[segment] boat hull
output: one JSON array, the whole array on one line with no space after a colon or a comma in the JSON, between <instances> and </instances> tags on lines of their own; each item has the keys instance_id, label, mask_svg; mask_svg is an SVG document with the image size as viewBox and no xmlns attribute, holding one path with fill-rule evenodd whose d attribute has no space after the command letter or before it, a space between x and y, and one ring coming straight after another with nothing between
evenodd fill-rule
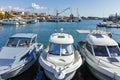
<instances>
[{"instance_id":1,"label":"boat hull","mask_svg":"<svg viewBox=\"0 0 120 80\"><path fill-rule=\"evenodd\" d=\"M115 79L114 79L114 75L112 79L112 75L111 77L104 73L101 72L105 72L105 70L101 68L96 65L87 57L83 56L83 57L85 60L84 64L85 63L87 63L87 65L90 71L97 79L102 80L117 80Z\"/></svg>"},{"instance_id":2,"label":"boat hull","mask_svg":"<svg viewBox=\"0 0 120 80\"><path fill-rule=\"evenodd\" d=\"M57 72L57 68L53 68L52 65L48 65L50 64L46 59L47 54L43 52L42 54L41 52L41 55L39 59L39 62L41 66L42 66L47 77L51 79L52 80L59 80L57 79L62 80L71 80L75 74L77 69L81 66L82 62L81 57L79 54L80 53L76 53L75 57L76 61L74 62L75 63L70 66L62 70L62 72L60 71L61 72Z\"/></svg>"},{"instance_id":3,"label":"boat hull","mask_svg":"<svg viewBox=\"0 0 120 80\"><path fill-rule=\"evenodd\" d=\"M3 22L2 25L19 25L19 23L17 22Z\"/></svg>"},{"instance_id":4,"label":"boat hull","mask_svg":"<svg viewBox=\"0 0 120 80\"><path fill-rule=\"evenodd\" d=\"M115 80L115 79L108 76L104 74L97 70L87 63L87 65L90 71L97 79L102 80Z\"/></svg>"},{"instance_id":5,"label":"boat hull","mask_svg":"<svg viewBox=\"0 0 120 80\"><path fill-rule=\"evenodd\" d=\"M45 74L49 79L54 80L58 80L53 73L44 69ZM67 73L63 79L61 80L71 80L75 74L76 72L77 71L72 71L74 72Z\"/></svg>"},{"instance_id":6,"label":"boat hull","mask_svg":"<svg viewBox=\"0 0 120 80\"><path fill-rule=\"evenodd\" d=\"M39 52L37 55L36 53L36 58L32 57L34 58L30 60L32 61L27 62L27 63L16 68L12 69L9 71L3 74L0 74L0 80L3 79L8 79L16 76L21 74L32 66L38 58L39 56Z\"/></svg>"},{"instance_id":7,"label":"boat hull","mask_svg":"<svg viewBox=\"0 0 120 80\"><path fill-rule=\"evenodd\" d=\"M87 54L87 51L85 50L85 45L84 45L85 43L82 44L82 47L80 47L81 50L80 51L83 58L85 60L85 63L87 63L87 65L90 71L96 78L98 78L99 80L119 80L117 76L116 77L114 73L111 73L108 71L99 66L98 64L97 64L91 59L89 55ZM83 47L83 48L82 48Z\"/></svg>"}]
</instances>

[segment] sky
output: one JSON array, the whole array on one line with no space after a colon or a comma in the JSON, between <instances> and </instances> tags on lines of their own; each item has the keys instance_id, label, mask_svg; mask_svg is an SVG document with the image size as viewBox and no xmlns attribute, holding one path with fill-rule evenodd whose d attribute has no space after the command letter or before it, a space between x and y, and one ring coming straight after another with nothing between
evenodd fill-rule
<instances>
[{"instance_id":1,"label":"sky","mask_svg":"<svg viewBox=\"0 0 120 80\"><path fill-rule=\"evenodd\" d=\"M0 0L0 8L2 8L4 10L10 10L14 9L22 11L28 11L41 13L45 13L55 15L57 10L59 11L57 12L62 12L62 13L58 15L62 15L69 16L71 13L75 15L73 16L77 16L79 14L80 16L84 16L86 17L90 16L103 17L107 17L112 14L120 13L120 0ZM70 8L65 11L63 13L62 11L67 8Z\"/></svg>"}]
</instances>

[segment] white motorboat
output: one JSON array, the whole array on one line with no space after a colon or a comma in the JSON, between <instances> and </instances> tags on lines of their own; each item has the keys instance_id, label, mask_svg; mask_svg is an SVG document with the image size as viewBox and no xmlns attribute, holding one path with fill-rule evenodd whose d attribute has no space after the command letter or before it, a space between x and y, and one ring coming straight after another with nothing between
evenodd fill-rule
<instances>
[{"instance_id":1,"label":"white motorboat","mask_svg":"<svg viewBox=\"0 0 120 80\"><path fill-rule=\"evenodd\" d=\"M3 26L4 25L19 25L19 22L16 21L12 19L6 19L1 22Z\"/></svg>"},{"instance_id":2,"label":"white motorboat","mask_svg":"<svg viewBox=\"0 0 120 80\"><path fill-rule=\"evenodd\" d=\"M40 43L37 43L37 34L29 33L19 33L17 34L16 34L10 37L8 41L5 46L1 49L0 56L0 80L3 79L7 79L13 77L22 73L26 70L31 67L38 58L43 47L44 46Z\"/></svg>"},{"instance_id":3,"label":"white motorboat","mask_svg":"<svg viewBox=\"0 0 120 80\"><path fill-rule=\"evenodd\" d=\"M93 30L95 31L89 31L87 36L85 42L79 42L79 46L80 52L83 57L83 58L86 62L87 63L90 70L98 79L103 80L120 80L120 50L119 46L117 42L111 38L111 34L107 32L98 30ZM79 33L82 33L80 32L82 31L78 30Z\"/></svg>"},{"instance_id":4,"label":"white motorboat","mask_svg":"<svg viewBox=\"0 0 120 80\"><path fill-rule=\"evenodd\" d=\"M107 22L102 22L96 25L99 27L103 27L110 28L120 28L120 23L118 22L114 23L116 22L109 21L105 21Z\"/></svg>"},{"instance_id":5,"label":"white motorboat","mask_svg":"<svg viewBox=\"0 0 120 80\"><path fill-rule=\"evenodd\" d=\"M15 17L12 19L19 23L19 25L23 25L27 24L27 21L21 17Z\"/></svg>"},{"instance_id":6,"label":"white motorboat","mask_svg":"<svg viewBox=\"0 0 120 80\"><path fill-rule=\"evenodd\" d=\"M113 24L113 22L111 21L104 21L106 22L102 22L96 25L99 27L109 27L107 26Z\"/></svg>"},{"instance_id":7,"label":"white motorboat","mask_svg":"<svg viewBox=\"0 0 120 80\"><path fill-rule=\"evenodd\" d=\"M48 46L47 47L40 55L39 61L40 65L44 68L44 73L45 71L46 76L52 80L68 80L72 79L72 78L74 75L77 69L81 66L82 62L81 56L80 55L78 51L76 50L75 49L73 45L74 41L73 37L72 36L72 35L65 33L53 33L50 37Z\"/></svg>"},{"instance_id":8,"label":"white motorboat","mask_svg":"<svg viewBox=\"0 0 120 80\"><path fill-rule=\"evenodd\" d=\"M120 24L116 23L112 23L114 24L107 24L106 27L109 28L120 28Z\"/></svg>"}]
</instances>

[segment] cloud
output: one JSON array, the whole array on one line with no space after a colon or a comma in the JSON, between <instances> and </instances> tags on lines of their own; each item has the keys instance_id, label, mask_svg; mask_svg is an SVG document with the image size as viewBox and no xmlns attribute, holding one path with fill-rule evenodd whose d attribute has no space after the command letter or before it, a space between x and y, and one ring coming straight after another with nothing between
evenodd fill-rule
<instances>
[{"instance_id":1,"label":"cloud","mask_svg":"<svg viewBox=\"0 0 120 80\"><path fill-rule=\"evenodd\" d=\"M9 9L12 9L12 6L8 6Z\"/></svg>"},{"instance_id":2,"label":"cloud","mask_svg":"<svg viewBox=\"0 0 120 80\"><path fill-rule=\"evenodd\" d=\"M18 7L14 7L13 10L22 11L25 9Z\"/></svg>"},{"instance_id":3,"label":"cloud","mask_svg":"<svg viewBox=\"0 0 120 80\"><path fill-rule=\"evenodd\" d=\"M47 8L42 6L41 6L35 3L32 3L32 7L33 9L42 10Z\"/></svg>"},{"instance_id":4,"label":"cloud","mask_svg":"<svg viewBox=\"0 0 120 80\"><path fill-rule=\"evenodd\" d=\"M8 7L0 7L0 10L5 11L9 11L13 10L18 11L24 11L25 9L18 7L6 6Z\"/></svg>"},{"instance_id":5,"label":"cloud","mask_svg":"<svg viewBox=\"0 0 120 80\"><path fill-rule=\"evenodd\" d=\"M44 7L39 5L35 3L32 3L30 7L26 8L16 7L10 6L12 5L5 7L0 7L0 10L9 11L13 10L18 11L26 11L27 9L30 10L28 9L40 10L44 10L48 8L46 7Z\"/></svg>"},{"instance_id":6,"label":"cloud","mask_svg":"<svg viewBox=\"0 0 120 80\"><path fill-rule=\"evenodd\" d=\"M13 10L19 11L23 11L25 9L18 7L7 6L9 7L5 8L10 11Z\"/></svg>"}]
</instances>

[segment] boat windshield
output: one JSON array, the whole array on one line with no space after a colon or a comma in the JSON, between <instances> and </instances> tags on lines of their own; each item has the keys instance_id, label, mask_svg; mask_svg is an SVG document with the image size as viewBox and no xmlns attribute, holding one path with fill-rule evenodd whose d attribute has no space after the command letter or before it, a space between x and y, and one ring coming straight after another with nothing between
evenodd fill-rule
<instances>
[{"instance_id":1,"label":"boat windshield","mask_svg":"<svg viewBox=\"0 0 120 80\"><path fill-rule=\"evenodd\" d=\"M8 47L12 47L10 46L15 47L24 47L27 46L25 47L29 46L30 42L31 39L29 38L20 38L14 37L16 38L10 38L7 44Z\"/></svg>"},{"instance_id":2,"label":"boat windshield","mask_svg":"<svg viewBox=\"0 0 120 80\"><path fill-rule=\"evenodd\" d=\"M94 45L93 47L95 55L96 56L108 56L108 54L107 50L105 46L100 46Z\"/></svg>"},{"instance_id":3,"label":"boat windshield","mask_svg":"<svg viewBox=\"0 0 120 80\"><path fill-rule=\"evenodd\" d=\"M61 46L61 55L66 56L67 55L71 55L73 53L73 49L71 44L65 44Z\"/></svg>"},{"instance_id":4,"label":"boat windshield","mask_svg":"<svg viewBox=\"0 0 120 80\"><path fill-rule=\"evenodd\" d=\"M120 56L120 51L118 46L107 46L107 47L109 51L111 56Z\"/></svg>"},{"instance_id":5,"label":"boat windshield","mask_svg":"<svg viewBox=\"0 0 120 80\"><path fill-rule=\"evenodd\" d=\"M60 55L60 48L59 44L53 44L50 46L49 53L55 55Z\"/></svg>"},{"instance_id":6,"label":"boat windshield","mask_svg":"<svg viewBox=\"0 0 120 80\"><path fill-rule=\"evenodd\" d=\"M60 52L62 56L69 55L71 55L73 50L72 49L72 45L68 44L52 44L50 48L49 53L55 55L60 55Z\"/></svg>"}]
</instances>

